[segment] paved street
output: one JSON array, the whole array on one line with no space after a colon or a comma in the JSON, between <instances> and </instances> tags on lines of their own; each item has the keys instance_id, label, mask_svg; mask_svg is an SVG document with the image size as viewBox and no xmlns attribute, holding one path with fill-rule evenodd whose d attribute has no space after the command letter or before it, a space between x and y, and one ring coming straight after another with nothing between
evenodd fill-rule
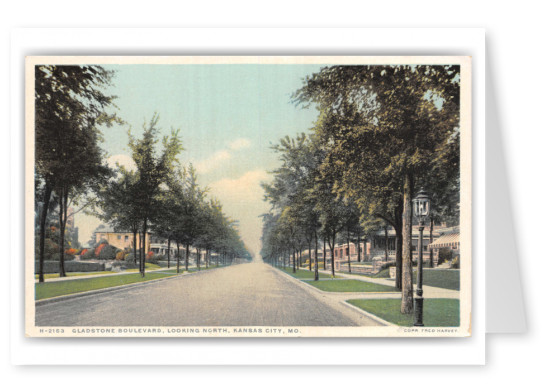
<instances>
[{"instance_id":1,"label":"paved street","mask_svg":"<svg viewBox=\"0 0 551 391\"><path fill-rule=\"evenodd\" d=\"M204 271L119 291L110 292L36 306L36 326L42 326L380 326L377 322L351 309L323 292L319 293L266 264L255 262Z\"/></svg>"}]
</instances>

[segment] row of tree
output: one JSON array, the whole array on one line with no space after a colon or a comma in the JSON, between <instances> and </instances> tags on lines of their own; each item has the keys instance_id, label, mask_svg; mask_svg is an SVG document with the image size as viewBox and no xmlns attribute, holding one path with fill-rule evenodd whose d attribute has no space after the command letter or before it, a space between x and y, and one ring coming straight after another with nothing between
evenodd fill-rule
<instances>
[{"instance_id":1,"label":"row of tree","mask_svg":"<svg viewBox=\"0 0 551 391\"><path fill-rule=\"evenodd\" d=\"M177 272L180 273L180 247L186 248L185 269L188 270L190 247L194 247L196 251L197 268L200 268L201 250L205 250L205 262L208 266L212 251L217 253L217 261L230 262L236 258L250 258L249 254L235 227L235 223L224 214L220 202L215 199L207 199L207 189L199 186L196 173L192 165L184 166L177 164L176 156L182 149L176 129L170 136L161 140L161 151L156 151L159 118L156 114L149 124L145 125L142 139L136 139L129 133L129 145L137 169L130 170L118 164L116 176L100 189L97 215L103 220L112 224L116 230L131 232L133 236L134 263L139 259L139 269L143 276L145 272L146 246L145 234L150 232L168 240L168 267L170 267L170 252L171 244L175 244L177 249ZM142 247L139 252L135 244L139 242ZM142 240L137 240L139 234Z\"/></svg>"},{"instance_id":2,"label":"row of tree","mask_svg":"<svg viewBox=\"0 0 551 391\"><path fill-rule=\"evenodd\" d=\"M192 167L182 168L175 159L183 147L177 131L173 130L170 136L158 140L157 115L145 126L142 137L137 139L129 132L129 145L137 169L130 171L119 165L114 171L107 166L105 153L101 148L102 134L100 128L124 123L116 114L115 97L104 92L112 82L113 73L99 66L68 66L40 65L35 67L35 207L38 223L39 282L44 282L45 239L49 216L58 215L60 276L66 276L64 265L66 245L65 236L69 205L79 206L74 213L88 207L118 227L131 230L134 234L149 232L153 229L179 244L220 252L228 259L248 254L231 220L222 213L220 204L216 200L205 201L206 189L200 189ZM141 248L140 270L144 273L145 248ZM159 140L162 145L158 152Z\"/></svg>"},{"instance_id":3,"label":"row of tree","mask_svg":"<svg viewBox=\"0 0 551 391\"><path fill-rule=\"evenodd\" d=\"M294 93L295 104L306 106L315 104L320 113L311 133L282 139L274 148L281 158L282 166L273 172L275 180L264 185L266 198L272 205L272 211L264 216L262 256L270 262L293 258L293 270L301 249L314 247L314 278L318 278L317 248L321 240L330 247L332 270L334 274L334 247L339 238L359 242L375 230L391 225L396 231L396 287L402 290L402 313L411 313L413 309L412 263L412 200L415 193L423 187L431 196L433 213L430 219L457 223L459 215L459 110L460 70L458 66L399 66L328 66L305 79L303 87Z\"/></svg>"}]
</instances>

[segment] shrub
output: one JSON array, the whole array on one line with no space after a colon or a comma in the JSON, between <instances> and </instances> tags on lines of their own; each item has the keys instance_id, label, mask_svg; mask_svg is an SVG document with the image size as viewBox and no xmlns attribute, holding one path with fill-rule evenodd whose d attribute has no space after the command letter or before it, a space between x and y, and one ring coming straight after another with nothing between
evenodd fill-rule
<instances>
[{"instance_id":1,"label":"shrub","mask_svg":"<svg viewBox=\"0 0 551 391\"><path fill-rule=\"evenodd\" d=\"M453 254L452 250L449 248L440 248L438 252L438 265L449 261L452 260Z\"/></svg>"},{"instance_id":2,"label":"shrub","mask_svg":"<svg viewBox=\"0 0 551 391\"><path fill-rule=\"evenodd\" d=\"M103 249L103 248L107 246L107 243L101 243L96 247L94 251L94 255L97 257L99 257L100 254Z\"/></svg>"},{"instance_id":3,"label":"shrub","mask_svg":"<svg viewBox=\"0 0 551 391\"><path fill-rule=\"evenodd\" d=\"M117 251L116 258L114 259L119 260L124 260L125 258L125 252L123 251L119 251L118 253Z\"/></svg>"},{"instance_id":4,"label":"shrub","mask_svg":"<svg viewBox=\"0 0 551 391\"><path fill-rule=\"evenodd\" d=\"M382 264L380 270L390 269L388 268L392 267L396 267L396 262L394 261L395 262L390 262Z\"/></svg>"},{"instance_id":5,"label":"shrub","mask_svg":"<svg viewBox=\"0 0 551 391\"><path fill-rule=\"evenodd\" d=\"M98 246L94 252L95 255L96 253L97 258L103 260L112 260L116 259L117 253L121 251L121 250L115 247L105 243L103 243Z\"/></svg>"},{"instance_id":6,"label":"shrub","mask_svg":"<svg viewBox=\"0 0 551 391\"><path fill-rule=\"evenodd\" d=\"M113 269L115 267L119 267L125 269L129 269L136 268L137 266L133 261L121 260L116 260L112 265Z\"/></svg>"},{"instance_id":7,"label":"shrub","mask_svg":"<svg viewBox=\"0 0 551 391\"><path fill-rule=\"evenodd\" d=\"M157 255L153 255L150 259L149 257L148 262L154 264L158 265L160 261L167 261L167 257L163 255L159 254Z\"/></svg>"},{"instance_id":8,"label":"shrub","mask_svg":"<svg viewBox=\"0 0 551 391\"><path fill-rule=\"evenodd\" d=\"M459 269L460 267L460 258L461 257L457 256L455 257L454 257L451 263L451 268L454 269Z\"/></svg>"},{"instance_id":9,"label":"shrub","mask_svg":"<svg viewBox=\"0 0 551 391\"><path fill-rule=\"evenodd\" d=\"M149 251L146 256L146 258L147 260L152 259L154 255L155 255L153 251Z\"/></svg>"},{"instance_id":10,"label":"shrub","mask_svg":"<svg viewBox=\"0 0 551 391\"><path fill-rule=\"evenodd\" d=\"M94 251L91 249L84 249L81 251L80 258L84 260L89 259L93 259L94 257Z\"/></svg>"},{"instance_id":11,"label":"shrub","mask_svg":"<svg viewBox=\"0 0 551 391\"><path fill-rule=\"evenodd\" d=\"M79 250L72 248L68 248L70 249L65 250L65 253L68 255L75 255L78 251Z\"/></svg>"}]
</instances>

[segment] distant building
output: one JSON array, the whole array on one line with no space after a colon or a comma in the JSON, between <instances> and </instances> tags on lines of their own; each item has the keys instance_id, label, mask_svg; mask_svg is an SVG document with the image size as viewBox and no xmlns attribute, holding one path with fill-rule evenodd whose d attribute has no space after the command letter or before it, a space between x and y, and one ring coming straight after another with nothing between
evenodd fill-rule
<instances>
[{"instance_id":1,"label":"distant building","mask_svg":"<svg viewBox=\"0 0 551 391\"><path fill-rule=\"evenodd\" d=\"M117 231L112 228L113 227L105 226L98 229L94 232L95 236L96 244L103 240L106 240L108 244L109 244L120 249L133 248L133 244L134 238L133 233L129 232L121 231ZM145 244L146 248L146 252L149 252L151 247L151 234L146 232ZM137 234L136 237L137 244L137 248L141 248L141 235Z\"/></svg>"},{"instance_id":2,"label":"distant building","mask_svg":"<svg viewBox=\"0 0 551 391\"><path fill-rule=\"evenodd\" d=\"M357 244L352 242L335 245L334 251L336 261L348 261L348 254L350 251L350 262L357 262L358 250L360 253L360 262L375 260L385 260L385 247L386 249L386 256L388 256L388 262L396 262L396 231L392 228L388 228L386 235L384 229L375 232L368 242L361 242L357 251ZM430 239L429 234L429 227L426 225L423 235L423 258L425 262L430 259L429 246ZM418 256L417 251L419 235L419 230L418 226L413 226L412 231L412 243L413 259L416 263ZM449 229L442 225L435 225L433 231L433 242L435 241ZM430 246L433 250L433 259L437 260L438 254L438 246ZM327 250L327 257L331 256L330 250Z\"/></svg>"},{"instance_id":3,"label":"distant building","mask_svg":"<svg viewBox=\"0 0 551 391\"><path fill-rule=\"evenodd\" d=\"M156 255L168 255L168 240L154 235L151 239L151 243L150 247L152 252ZM170 253L171 257L176 256L177 250L176 242L172 241L170 248ZM182 245L179 252L182 253Z\"/></svg>"},{"instance_id":4,"label":"distant building","mask_svg":"<svg viewBox=\"0 0 551 391\"><path fill-rule=\"evenodd\" d=\"M436 250L443 248L447 248L451 250L454 256L459 256L460 250L460 226L453 226L455 227L444 228L439 231L439 235L438 239L433 241L429 246L429 248Z\"/></svg>"}]
</instances>

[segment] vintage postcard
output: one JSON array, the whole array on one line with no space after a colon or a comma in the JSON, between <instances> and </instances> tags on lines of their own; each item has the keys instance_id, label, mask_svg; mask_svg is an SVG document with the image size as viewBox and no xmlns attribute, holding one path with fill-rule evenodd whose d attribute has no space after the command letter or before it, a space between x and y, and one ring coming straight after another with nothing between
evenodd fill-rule
<instances>
[{"instance_id":1,"label":"vintage postcard","mask_svg":"<svg viewBox=\"0 0 551 391\"><path fill-rule=\"evenodd\" d=\"M26 59L26 174L25 331L28 337L467 337L471 335L471 148L471 58L459 56L413 56L375 57L341 56L139 57L31 56Z\"/></svg>"}]
</instances>

